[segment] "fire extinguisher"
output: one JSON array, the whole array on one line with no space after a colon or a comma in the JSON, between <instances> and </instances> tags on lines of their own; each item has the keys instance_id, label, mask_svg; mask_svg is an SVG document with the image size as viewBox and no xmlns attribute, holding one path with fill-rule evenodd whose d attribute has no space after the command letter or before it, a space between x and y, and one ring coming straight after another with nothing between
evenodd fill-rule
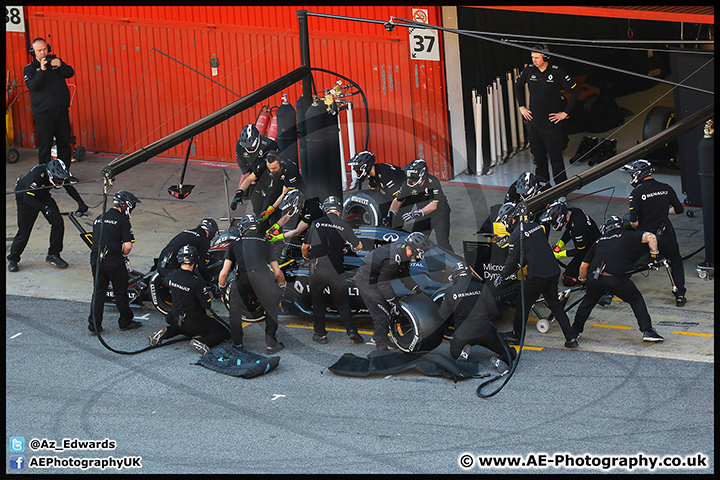
<instances>
[{"instance_id":1,"label":"fire extinguisher","mask_svg":"<svg viewBox=\"0 0 720 480\"><path fill-rule=\"evenodd\" d=\"M277 140L278 126L277 115L272 115L272 109L277 109L280 107L275 106L270 109L271 120L270 125L268 131L268 137L275 141Z\"/></svg>"},{"instance_id":2,"label":"fire extinguisher","mask_svg":"<svg viewBox=\"0 0 720 480\"><path fill-rule=\"evenodd\" d=\"M261 108L261 110L257 117L255 125L260 135L264 135L267 129L268 124L270 120L271 115L270 111L266 105Z\"/></svg>"}]
</instances>

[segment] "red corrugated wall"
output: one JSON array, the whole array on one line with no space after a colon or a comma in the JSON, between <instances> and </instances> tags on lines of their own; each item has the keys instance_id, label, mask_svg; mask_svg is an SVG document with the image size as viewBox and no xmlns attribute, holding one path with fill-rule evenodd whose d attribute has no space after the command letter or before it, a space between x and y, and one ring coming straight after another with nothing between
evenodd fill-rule
<instances>
[{"instance_id":1,"label":"red corrugated wall","mask_svg":"<svg viewBox=\"0 0 720 480\"><path fill-rule=\"evenodd\" d=\"M129 154L210 113L300 66L297 10L387 21L391 17L412 18L412 8L401 6L301 7L141 6L26 6L28 37L45 36L57 54L75 68L76 76L68 82L77 85L77 95L70 111L75 136L90 151ZM416 158L425 158L432 172L442 179L451 178L449 154L444 62L411 60L408 30L400 27L389 33L382 25L310 16L308 20L310 41L311 66L331 70L352 79L362 87L370 104L367 117L360 95L353 96L356 150L364 149L366 121L370 126L369 148L381 161L403 166ZM205 132L195 139L192 158L234 162L234 148L241 126L254 121L261 104ZM22 69L31 60L26 54L26 37L21 34L7 33L7 68L17 83L22 84ZM34 135L28 95L22 95L15 108L17 145L34 147ZM314 71L316 89L331 88L339 77ZM440 6L426 6L430 23L441 23ZM286 92L294 107L302 90L299 82ZM186 144L165 152L163 156L184 158ZM210 57L219 59L218 76L211 76ZM281 104L280 93L264 102L271 106ZM348 140L344 141L346 159L348 154ZM205 78L191 68L211 78Z\"/></svg>"}]
</instances>

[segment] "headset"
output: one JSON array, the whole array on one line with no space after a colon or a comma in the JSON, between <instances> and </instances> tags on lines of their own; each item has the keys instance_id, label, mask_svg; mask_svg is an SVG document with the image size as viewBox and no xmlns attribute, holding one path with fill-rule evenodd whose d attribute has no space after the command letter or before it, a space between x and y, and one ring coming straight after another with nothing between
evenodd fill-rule
<instances>
[{"instance_id":1,"label":"headset","mask_svg":"<svg viewBox=\"0 0 720 480\"><path fill-rule=\"evenodd\" d=\"M34 51L33 44L38 41L42 41L46 43L47 45L48 54L52 51L51 46L45 39L41 37L36 37L30 44L29 52L28 52L30 56L35 57L35 53Z\"/></svg>"},{"instance_id":2,"label":"headset","mask_svg":"<svg viewBox=\"0 0 720 480\"><path fill-rule=\"evenodd\" d=\"M546 61L550 60L549 49L547 45L543 43L544 44L537 44L533 46L533 50L540 50L542 51L543 59Z\"/></svg>"}]
</instances>

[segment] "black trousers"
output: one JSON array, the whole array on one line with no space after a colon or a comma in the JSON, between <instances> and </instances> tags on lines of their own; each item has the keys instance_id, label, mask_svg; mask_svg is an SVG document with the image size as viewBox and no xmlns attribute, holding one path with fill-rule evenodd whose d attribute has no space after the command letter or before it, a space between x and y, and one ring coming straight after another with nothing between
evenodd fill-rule
<instances>
[{"instance_id":1,"label":"black trousers","mask_svg":"<svg viewBox=\"0 0 720 480\"><path fill-rule=\"evenodd\" d=\"M116 306L120 312L119 325L122 329L127 326L134 320L134 315L129 305L129 299L127 291L128 283L128 273L123 257L114 257L104 259L100 264L99 272L96 279L96 264L90 264L94 282L94 289L91 302L91 311L88 319L89 325L93 325L93 313L95 316L95 321L98 327L102 326L104 305L107 293L109 283L112 283Z\"/></svg>"},{"instance_id":2,"label":"black trousers","mask_svg":"<svg viewBox=\"0 0 720 480\"><path fill-rule=\"evenodd\" d=\"M278 342L277 338L279 305L281 292L270 271L264 272L251 271L235 277L234 283L235 287L231 289L229 298L230 308L229 322L232 343L239 345L243 343L242 312L251 310L245 303L250 288L265 310L265 338L267 346L275 346Z\"/></svg>"},{"instance_id":3,"label":"black trousers","mask_svg":"<svg viewBox=\"0 0 720 480\"><path fill-rule=\"evenodd\" d=\"M450 251L454 251L450 243L450 209L444 208L431 213L428 217L424 217L417 221L413 225L412 232L422 232L428 237L433 229L435 231L436 239L438 245Z\"/></svg>"},{"instance_id":4,"label":"black trousers","mask_svg":"<svg viewBox=\"0 0 720 480\"><path fill-rule=\"evenodd\" d=\"M167 331L162 339L168 339L181 334L192 337L200 336L199 341L211 348L225 341L230 337L229 328L214 317L204 312L197 314L187 314L180 326L172 312L164 318L168 324Z\"/></svg>"},{"instance_id":5,"label":"black trousers","mask_svg":"<svg viewBox=\"0 0 720 480\"><path fill-rule=\"evenodd\" d=\"M630 305L637 320L639 328L642 332L652 328L651 319L642 295L630 278L619 278L614 276L602 275L598 280L588 279L586 293L578 308L572 328L574 337L583 332L584 325L597 302L606 292L614 295Z\"/></svg>"},{"instance_id":6,"label":"black trousers","mask_svg":"<svg viewBox=\"0 0 720 480\"><path fill-rule=\"evenodd\" d=\"M564 161L562 153L564 145L563 133L562 126L558 124L540 128L535 127L530 124L528 130L530 149L533 156L536 167L536 175L541 176L546 179L553 180L553 184L557 185L567 179ZM548 156L552 167L553 176L550 176L548 165Z\"/></svg>"},{"instance_id":7,"label":"black trousers","mask_svg":"<svg viewBox=\"0 0 720 480\"><path fill-rule=\"evenodd\" d=\"M20 199L16 198L18 227L18 231L14 239L7 259L19 262L22 254L27 246L34 224L41 210L38 210ZM58 207L54 199L51 196L47 204L50 206L50 214L46 214L42 211L43 215L51 226L50 235L50 243L48 251L48 255L55 255L60 253L63 249L64 227L64 223Z\"/></svg>"},{"instance_id":8,"label":"black trousers","mask_svg":"<svg viewBox=\"0 0 720 480\"><path fill-rule=\"evenodd\" d=\"M684 296L686 292L685 284L684 267L682 257L679 251L679 247L673 227L668 227L662 234L657 237L658 241L658 249L661 255L669 260L672 279L678 291L673 293L676 296Z\"/></svg>"},{"instance_id":9,"label":"black trousers","mask_svg":"<svg viewBox=\"0 0 720 480\"><path fill-rule=\"evenodd\" d=\"M347 332L358 331L352 317L348 291L348 285L345 279L332 268L320 266L312 271L309 278L314 319L314 330L316 334L322 336L327 335L325 317L327 304L324 292L325 288L328 287L332 298Z\"/></svg>"},{"instance_id":10,"label":"black trousers","mask_svg":"<svg viewBox=\"0 0 720 480\"><path fill-rule=\"evenodd\" d=\"M496 353L507 365L511 365L512 360L516 357L515 350L507 345L505 341L499 334L496 328L490 324L479 328L473 325L466 320L456 329L450 344L450 352L451 358L457 359L465 345L476 345L484 347ZM509 357L505 347L511 356Z\"/></svg>"},{"instance_id":11,"label":"black trousers","mask_svg":"<svg viewBox=\"0 0 720 480\"><path fill-rule=\"evenodd\" d=\"M48 163L51 159L51 149L54 138L57 146L57 152L58 158L64 162L68 168L70 167L72 150L70 145L71 133L71 126L68 109L59 109L33 114L35 128L37 140L39 164Z\"/></svg>"},{"instance_id":12,"label":"black trousers","mask_svg":"<svg viewBox=\"0 0 720 480\"><path fill-rule=\"evenodd\" d=\"M376 286L370 285L367 279L360 281L357 276L355 282L360 295L368 310L373 322L374 330L374 339L376 343L376 348L381 349L389 346L390 342L388 336L390 325L390 305Z\"/></svg>"},{"instance_id":13,"label":"black trousers","mask_svg":"<svg viewBox=\"0 0 720 480\"><path fill-rule=\"evenodd\" d=\"M571 261L565 269L563 275L562 280L564 285L569 287L578 281L577 279L579 275L579 269L582 263L584 258L584 254L579 254L573 257L569 257Z\"/></svg>"},{"instance_id":14,"label":"black trousers","mask_svg":"<svg viewBox=\"0 0 720 480\"><path fill-rule=\"evenodd\" d=\"M557 286L559 275L558 274L548 278L536 277L528 277L525 283L525 311L523 312L521 306L521 297L519 295L515 309L514 326L515 332L520 335L524 319L528 317L531 307L538 299L542 295L561 328L564 335L567 340L574 338L571 334L570 322L561 302L558 298L558 290Z\"/></svg>"}]
</instances>

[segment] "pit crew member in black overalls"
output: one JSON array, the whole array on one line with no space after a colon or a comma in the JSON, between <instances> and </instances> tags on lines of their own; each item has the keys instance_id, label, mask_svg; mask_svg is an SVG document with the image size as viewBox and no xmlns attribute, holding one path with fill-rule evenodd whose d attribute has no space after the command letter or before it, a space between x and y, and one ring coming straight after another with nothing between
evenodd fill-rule
<instances>
[{"instance_id":1,"label":"pit crew member in black overalls","mask_svg":"<svg viewBox=\"0 0 720 480\"><path fill-rule=\"evenodd\" d=\"M208 283L214 283L215 279L213 279L208 269L210 241L214 238L218 231L218 223L212 218L208 217L201 220L196 228L184 230L175 236L161 252L158 258L158 271L163 277L167 276L170 272L177 269L180 265L176 256L181 247L190 245L196 249L199 257L196 263L197 268L196 272Z\"/></svg>"},{"instance_id":2,"label":"pit crew member in black overalls","mask_svg":"<svg viewBox=\"0 0 720 480\"><path fill-rule=\"evenodd\" d=\"M514 330L504 335L508 343L519 343L521 330L532 306L538 299L542 295L558 322L566 339L565 345L568 349L577 347L577 342L570 334L570 324L569 319L558 297L558 281L561 271L549 244L543 226L535 221L527 221L523 227L523 250L524 258L520 258L520 249L521 233L518 222L526 220L519 218L516 206L510 202L501 207L499 215L496 221L502 223L510 234L508 242L508 255L502 270L495 279L495 285L499 286L501 282L516 275L517 268L527 266L527 276L524 289L525 311L521 308L522 295L518 296L515 309Z\"/></svg>"},{"instance_id":3,"label":"pit crew member in black overalls","mask_svg":"<svg viewBox=\"0 0 720 480\"><path fill-rule=\"evenodd\" d=\"M568 207L562 202L555 202L549 206L539 219L540 223L551 226L553 230L558 231L565 228L562 236L552 248L556 259L571 257L570 261L562 275L562 284L568 287L577 285L580 266L589 248L600 236L600 232L595 221L580 208ZM574 249L562 249L569 241L573 242Z\"/></svg>"},{"instance_id":4,"label":"pit crew member in black overalls","mask_svg":"<svg viewBox=\"0 0 720 480\"><path fill-rule=\"evenodd\" d=\"M450 208L448 202L438 178L428 173L426 162L421 158L410 163L406 170L406 181L402 185L391 205L387 216L383 218L382 225L388 227L392 225L392 220L402 205L414 205L418 209L404 214L402 218L405 223L415 220L411 232L421 232L428 236L434 229L438 245L448 250L453 251L449 238L450 230Z\"/></svg>"},{"instance_id":5,"label":"pit crew member in black overalls","mask_svg":"<svg viewBox=\"0 0 720 480\"><path fill-rule=\"evenodd\" d=\"M676 306L681 307L686 303L686 293L683 261L679 251L679 247L673 226L668 217L669 214L682 214L685 210L673 188L667 184L659 182L652 177L653 168L651 163L641 158L623 168L631 172L631 184L634 188L629 197L629 219L633 227L639 230L650 232L656 235L660 254L669 260L672 279L675 287Z\"/></svg>"},{"instance_id":6,"label":"pit crew member in black overalls","mask_svg":"<svg viewBox=\"0 0 720 480\"><path fill-rule=\"evenodd\" d=\"M446 322L452 315L455 330L450 345L450 354L452 358L467 359L472 345L482 346L496 353L501 360L510 366L516 355L515 350L509 347L491 322L499 313L491 289L486 287L484 283L476 277L464 262L458 262L453 269L450 276L452 284L446 289L440 309L440 317Z\"/></svg>"},{"instance_id":7,"label":"pit crew member in black overalls","mask_svg":"<svg viewBox=\"0 0 720 480\"><path fill-rule=\"evenodd\" d=\"M134 315L129 305L129 299L127 291L128 283L128 272L125 262L125 258L131 251L135 240L130 221L130 215L141 201L128 191L120 190L113 197L113 207L96 218L93 224L93 230L90 263L94 284L90 314L88 318L88 328L92 334L103 331L102 325L104 304L107 292L108 284L112 283L116 306L120 314L119 321L119 329L125 331L141 327L142 323L134 320Z\"/></svg>"},{"instance_id":8,"label":"pit crew member in black overalls","mask_svg":"<svg viewBox=\"0 0 720 480\"><path fill-rule=\"evenodd\" d=\"M591 246L580 268L580 281L587 282L586 294L578 307L572 328L571 334L575 339L582 332L585 323L594 307L606 291L629 303L637 320L639 328L643 333L643 341L652 342L660 342L664 340L653 328L648 310L642 295L630 278L629 271L633 268L638 257L636 247L647 243L652 257L656 258L658 254L658 242L656 236L650 232L627 230L622 230L623 222L618 216L610 216L602 225L600 238Z\"/></svg>"},{"instance_id":9,"label":"pit crew member in black overalls","mask_svg":"<svg viewBox=\"0 0 720 480\"><path fill-rule=\"evenodd\" d=\"M191 339L190 345L202 355L209 353L212 348L230 338L229 328L213 315L208 315L207 311L212 305L209 288L206 281L195 275L194 270L196 265L202 261L198 249L192 245L185 245L179 249L174 256L180 267L170 272L163 278L163 284L170 290L172 297L172 309L165 318L169 326L161 328L149 338L150 345L155 346L168 339L180 334L192 337L200 337Z\"/></svg>"},{"instance_id":10,"label":"pit crew member in black overalls","mask_svg":"<svg viewBox=\"0 0 720 480\"><path fill-rule=\"evenodd\" d=\"M49 247L45 261L59 268L65 268L69 265L60 257L60 253L63 249L64 223L57 204L51 195L50 189L64 186L65 190L78 204L77 213L86 213L88 208L75 188L71 183L75 180L69 173L61 160L55 159L48 163L37 165L31 169L29 173L17 179L14 190L17 209L18 232L14 238L7 258L9 272L15 272L19 270L18 264L29 240L35 222L41 211L51 227Z\"/></svg>"},{"instance_id":11,"label":"pit crew member in black overalls","mask_svg":"<svg viewBox=\"0 0 720 480\"><path fill-rule=\"evenodd\" d=\"M528 126L528 137L531 151L536 167L536 175L552 180L555 185L567 180L564 161L562 153L565 147L564 133L561 122L567 118L572 110L580 93L579 89L563 67L549 63L549 52L546 45L537 45L532 48L538 50L531 53L532 64L523 69L515 82L515 92L520 112ZM525 104L525 84L529 87L530 98L529 109ZM563 90L572 92L570 99L566 102L562 94ZM548 156L552 167L553 177L549 175Z\"/></svg>"},{"instance_id":12,"label":"pit crew member in black overalls","mask_svg":"<svg viewBox=\"0 0 720 480\"><path fill-rule=\"evenodd\" d=\"M380 210L385 216L392 202L404 182L406 181L406 174L401 168L391 164L377 163L375 155L367 150L356 154L347 164L357 173L357 180L361 182L367 180L370 188L379 192L384 196L384 202L380 206Z\"/></svg>"},{"instance_id":13,"label":"pit crew member in black overalls","mask_svg":"<svg viewBox=\"0 0 720 480\"><path fill-rule=\"evenodd\" d=\"M362 249L362 244L354 233L352 227L340 217L343 208L341 200L335 196L329 196L322 204L324 216L312 222L302 247L303 256L309 260L310 273L309 280L314 320L314 328L313 341L322 344L328 343L325 319L326 305L324 291L327 286L350 339L356 343L364 343L363 338L358 332L352 317L347 282L343 276L344 271L344 250L347 243L354 251Z\"/></svg>"},{"instance_id":14,"label":"pit crew member in black overalls","mask_svg":"<svg viewBox=\"0 0 720 480\"><path fill-rule=\"evenodd\" d=\"M236 161L241 170L242 174L236 194L231 203L231 209L235 210L238 203L243 203L243 199L246 195L250 197L253 213L259 218L260 214L266 207L266 201L275 199L280 192L279 188L271 192L271 178L269 174L263 175L259 170L260 165L264 168L267 152L279 150L278 144L273 140L260 134L254 124L248 124L241 130L240 137L236 145ZM246 178L258 172L252 179L246 182Z\"/></svg>"},{"instance_id":15,"label":"pit crew member in black overalls","mask_svg":"<svg viewBox=\"0 0 720 480\"><path fill-rule=\"evenodd\" d=\"M355 276L355 284L366 306L373 321L374 329L373 340L378 350L386 350L392 348L388 337L391 315L398 316L400 311L400 305L390 281L398 277L407 288L415 293L421 292L420 288L410 276L409 268L411 260L423 260L425 252L433 246L422 232L414 232L406 237L404 241L383 245L376 248L365 257Z\"/></svg>"},{"instance_id":16,"label":"pit crew member in black overalls","mask_svg":"<svg viewBox=\"0 0 720 480\"><path fill-rule=\"evenodd\" d=\"M282 217L266 231L266 238L271 242L289 240L298 235L301 244L305 237L305 233L313 221L323 216L324 214L320 200L316 197L306 199L303 193L297 189L292 189L284 196L280 206ZM287 231L282 231L283 226L298 214L299 212L299 219L295 228Z\"/></svg>"},{"instance_id":17,"label":"pit crew member in black overalls","mask_svg":"<svg viewBox=\"0 0 720 480\"><path fill-rule=\"evenodd\" d=\"M545 178L536 175L531 172L527 171L522 173L508 189L506 193L504 203L514 203L516 204L523 200L526 200L538 193L548 189L551 185Z\"/></svg>"},{"instance_id":18,"label":"pit crew member in black overalls","mask_svg":"<svg viewBox=\"0 0 720 480\"><path fill-rule=\"evenodd\" d=\"M265 331L266 351L271 354L277 353L285 347L277 339L279 302L286 285L285 277L279 267L275 251L271 244L266 240L259 227L259 221L251 214L242 218L239 225L241 237L232 242L227 249L222 270L219 275L218 283L221 289L226 288L227 277L231 270L235 267L235 286L230 293L230 323L231 341L235 347L242 348L243 335L241 311L249 309L243 306L246 293L251 288L266 311L265 320Z\"/></svg>"}]
</instances>

